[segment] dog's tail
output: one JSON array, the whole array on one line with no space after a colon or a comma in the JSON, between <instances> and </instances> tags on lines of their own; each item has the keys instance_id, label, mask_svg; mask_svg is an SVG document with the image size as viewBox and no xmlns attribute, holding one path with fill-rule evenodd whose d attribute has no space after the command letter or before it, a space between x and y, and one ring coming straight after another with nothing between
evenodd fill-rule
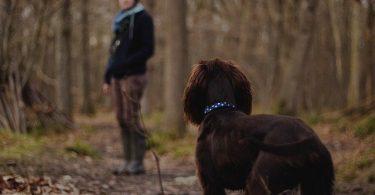
<instances>
[{"instance_id":1,"label":"dog's tail","mask_svg":"<svg viewBox=\"0 0 375 195\"><path fill-rule=\"evenodd\" d=\"M239 143L247 143L251 145L252 145L260 150L274 154L281 155L294 155L303 154L307 152L312 151L314 147L316 147L317 141L315 137L312 136L296 142L295 142L284 144L268 144L261 141L253 137L246 137L240 140Z\"/></svg>"},{"instance_id":2,"label":"dog's tail","mask_svg":"<svg viewBox=\"0 0 375 195\"><path fill-rule=\"evenodd\" d=\"M328 150L324 148L321 148L320 156L310 156L309 166L310 170L306 173L302 180L301 186L301 193L304 195L317 195L315 194L324 195L333 195L333 189L335 180L334 169L332 159L330 154Z\"/></svg>"}]
</instances>

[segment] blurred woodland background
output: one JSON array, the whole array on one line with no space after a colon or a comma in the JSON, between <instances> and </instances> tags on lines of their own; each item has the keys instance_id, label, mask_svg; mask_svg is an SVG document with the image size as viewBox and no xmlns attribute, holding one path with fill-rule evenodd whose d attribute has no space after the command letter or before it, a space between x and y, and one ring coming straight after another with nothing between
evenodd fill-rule
<instances>
[{"instance_id":1,"label":"blurred woodland background","mask_svg":"<svg viewBox=\"0 0 375 195\"><path fill-rule=\"evenodd\" d=\"M156 30L156 48L154 57L148 63L149 81L143 103L143 113L147 127L153 132L160 131L173 137L189 139L188 128L183 119L181 98L187 76L193 64L202 59L220 58L235 61L251 80L255 92L254 113L269 113L301 116L317 128L330 147L332 152L346 151L335 157L337 163L346 162L341 167L343 177L341 181L363 183L368 190L375 185L374 133L375 129L375 36L374 21L375 1L371 0L168 0L140 0L153 17ZM112 37L111 22L119 9L116 0L27 0L0 0L0 131L6 139L13 137L12 132L29 134L36 129L40 132L64 132L68 129L84 128L107 115L111 115L111 99L102 95L103 72L109 56L109 48ZM361 159L365 156L365 161L349 163L348 159ZM3 141L0 146L10 147L11 143ZM163 140L158 143L153 143L159 147L168 142ZM115 128L114 118L106 121ZM357 145L360 150L346 148ZM105 129L105 126L95 126L94 129ZM364 174L363 178L356 180L357 176Z\"/></svg>"}]
</instances>

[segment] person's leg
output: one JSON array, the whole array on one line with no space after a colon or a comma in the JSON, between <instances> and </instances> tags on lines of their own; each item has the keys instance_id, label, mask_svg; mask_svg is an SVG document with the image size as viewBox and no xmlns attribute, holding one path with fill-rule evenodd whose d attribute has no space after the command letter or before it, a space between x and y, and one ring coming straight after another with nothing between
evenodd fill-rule
<instances>
[{"instance_id":1,"label":"person's leg","mask_svg":"<svg viewBox=\"0 0 375 195\"><path fill-rule=\"evenodd\" d=\"M132 134L132 151L133 157L129 166L129 173L135 174L140 173L144 173L145 170L144 169L143 161L146 150L146 139L144 135L133 131Z\"/></svg>"},{"instance_id":2,"label":"person's leg","mask_svg":"<svg viewBox=\"0 0 375 195\"><path fill-rule=\"evenodd\" d=\"M125 121L125 98L123 95L122 89L122 85L124 85L124 81L115 79L113 81L112 94L114 105L116 112L116 117L118 122L121 129L121 134L123 151L124 159L124 164L114 170L115 175L116 174L120 174L127 173L128 171L128 167L132 158L131 155L131 136L130 129L127 125Z\"/></svg>"},{"instance_id":3,"label":"person's leg","mask_svg":"<svg viewBox=\"0 0 375 195\"><path fill-rule=\"evenodd\" d=\"M131 158L131 162L129 166L129 173L134 174L144 173L143 159L146 151L146 139L145 132L141 124L140 119L140 104L141 100L146 84L147 80L145 75L135 75L127 78L126 81L125 95L127 100L126 101L126 123L130 126L131 140L131 151L132 155Z\"/></svg>"}]
</instances>

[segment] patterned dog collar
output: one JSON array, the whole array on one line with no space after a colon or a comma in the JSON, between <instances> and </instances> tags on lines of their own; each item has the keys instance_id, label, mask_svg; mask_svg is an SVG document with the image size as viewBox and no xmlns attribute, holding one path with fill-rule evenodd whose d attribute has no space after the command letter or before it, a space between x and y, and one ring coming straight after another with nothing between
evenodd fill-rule
<instances>
[{"instance_id":1,"label":"patterned dog collar","mask_svg":"<svg viewBox=\"0 0 375 195\"><path fill-rule=\"evenodd\" d=\"M213 104L209 106L207 106L205 107L204 114L206 114L212 111L213 110L220 108L225 108L223 107L232 108L236 108L235 105L232 104L227 102L218 102Z\"/></svg>"}]
</instances>

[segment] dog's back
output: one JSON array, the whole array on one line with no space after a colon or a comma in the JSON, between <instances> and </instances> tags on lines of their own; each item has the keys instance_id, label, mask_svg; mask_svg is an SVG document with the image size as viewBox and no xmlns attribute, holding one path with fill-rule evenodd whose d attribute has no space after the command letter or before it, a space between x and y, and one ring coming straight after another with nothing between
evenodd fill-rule
<instances>
[{"instance_id":1,"label":"dog's back","mask_svg":"<svg viewBox=\"0 0 375 195\"><path fill-rule=\"evenodd\" d=\"M262 169L261 172L265 172L270 171L265 176L271 177L270 180L266 181L268 190L272 192L281 192L286 189L290 189L301 184L302 190L314 192L319 189L312 181L319 181L323 184L331 185L323 187L330 192L333 180L333 168L330 154L312 130L304 123L300 120L292 117L272 115L257 115L249 116L241 112L221 110L211 114L205 118L200 127L200 134L197 146L197 160L201 170L210 172L216 182L220 183L225 189L244 189L252 177L257 177L257 169ZM245 142L249 137L253 138L267 146L270 150L264 151L260 145L251 141ZM268 160L258 163L260 157ZM275 169L279 170L275 173Z\"/></svg>"}]
</instances>

